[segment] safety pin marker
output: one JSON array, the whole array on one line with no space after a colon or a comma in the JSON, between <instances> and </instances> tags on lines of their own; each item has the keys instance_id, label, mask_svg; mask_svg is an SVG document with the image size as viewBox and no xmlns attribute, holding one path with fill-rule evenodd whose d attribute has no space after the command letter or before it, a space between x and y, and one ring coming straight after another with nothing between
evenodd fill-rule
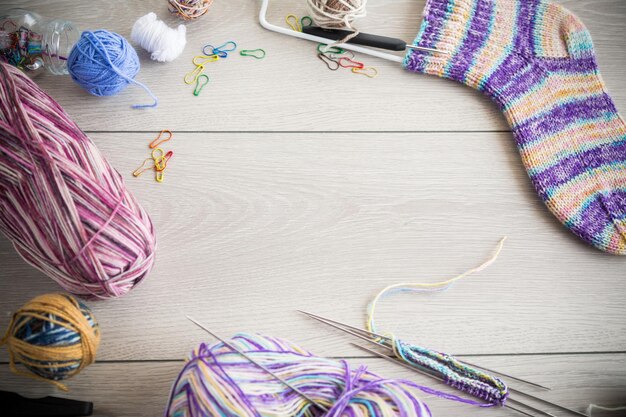
<instances>
[{"instance_id":1,"label":"safety pin marker","mask_svg":"<svg viewBox=\"0 0 626 417\"><path fill-rule=\"evenodd\" d=\"M156 139L155 139L149 144L149 148L152 149L159 147L162 144L172 139L173 135L171 131L166 129L163 129L159 134ZM168 134L168 138L161 139L161 138L164 134Z\"/></svg>"},{"instance_id":2,"label":"safety pin marker","mask_svg":"<svg viewBox=\"0 0 626 417\"><path fill-rule=\"evenodd\" d=\"M198 76L196 81L196 85L193 94L195 96L199 96L199 95L204 87L204 86L208 84L210 80L208 76L204 74Z\"/></svg>"},{"instance_id":3,"label":"safety pin marker","mask_svg":"<svg viewBox=\"0 0 626 417\"><path fill-rule=\"evenodd\" d=\"M263 59L266 55L266 54L265 50L258 48L260 49L248 50L241 50L239 55L243 56L252 57L256 59Z\"/></svg>"},{"instance_id":4,"label":"safety pin marker","mask_svg":"<svg viewBox=\"0 0 626 417\"><path fill-rule=\"evenodd\" d=\"M164 173L163 171L159 171L157 170L155 174L155 178L157 182L162 183L164 180Z\"/></svg>"},{"instance_id":5,"label":"safety pin marker","mask_svg":"<svg viewBox=\"0 0 626 417\"><path fill-rule=\"evenodd\" d=\"M155 162L153 158L146 158L143 162L141 166L135 170L132 174L134 177L138 177L144 172L148 170L150 170L154 168L154 164Z\"/></svg>"},{"instance_id":6,"label":"safety pin marker","mask_svg":"<svg viewBox=\"0 0 626 417\"><path fill-rule=\"evenodd\" d=\"M339 63L330 57L324 54L320 53L317 55L320 60L325 63L329 70L333 71L337 71L340 67Z\"/></svg>"},{"instance_id":7,"label":"safety pin marker","mask_svg":"<svg viewBox=\"0 0 626 417\"><path fill-rule=\"evenodd\" d=\"M189 85L193 84L202 73L205 69L204 65L197 65L195 69L186 74L184 78L184 82Z\"/></svg>"},{"instance_id":8,"label":"safety pin marker","mask_svg":"<svg viewBox=\"0 0 626 417\"><path fill-rule=\"evenodd\" d=\"M300 27L302 28L306 27L311 26L313 25L313 21L311 17L309 16L303 16L300 20ZM305 22L306 20L306 24Z\"/></svg>"},{"instance_id":9,"label":"safety pin marker","mask_svg":"<svg viewBox=\"0 0 626 417\"><path fill-rule=\"evenodd\" d=\"M168 151L164 156L160 156L157 160L154 161L156 171L164 171L167 167L167 165L169 161L172 157L173 155L173 151Z\"/></svg>"},{"instance_id":10,"label":"safety pin marker","mask_svg":"<svg viewBox=\"0 0 626 417\"><path fill-rule=\"evenodd\" d=\"M341 67L346 68L351 68L362 69L365 67L363 63L354 60L350 58L345 57L341 57L340 59L339 57L338 63ZM344 61L349 62L346 64L344 64Z\"/></svg>"},{"instance_id":11,"label":"safety pin marker","mask_svg":"<svg viewBox=\"0 0 626 417\"><path fill-rule=\"evenodd\" d=\"M152 152L151 153L152 159L155 161L161 157L165 156L165 153L163 149L161 148L153 148Z\"/></svg>"},{"instance_id":12,"label":"safety pin marker","mask_svg":"<svg viewBox=\"0 0 626 417\"><path fill-rule=\"evenodd\" d=\"M192 61L194 65L199 66L204 66L205 64L218 61L220 58L219 56L215 54L210 54L212 55L199 55L195 57L194 57Z\"/></svg>"},{"instance_id":13,"label":"safety pin marker","mask_svg":"<svg viewBox=\"0 0 626 417\"><path fill-rule=\"evenodd\" d=\"M300 22L298 21L298 17L293 14L290 14L286 16L285 20L288 26L293 30L297 32L302 32L302 26Z\"/></svg>"},{"instance_id":14,"label":"safety pin marker","mask_svg":"<svg viewBox=\"0 0 626 417\"><path fill-rule=\"evenodd\" d=\"M352 73L364 75L370 78L374 78L378 75L378 71L376 68L372 67L366 67L362 68L354 67L352 69Z\"/></svg>"},{"instance_id":15,"label":"safety pin marker","mask_svg":"<svg viewBox=\"0 0 626 417\"><path fill-rule=\"evenodd\" d=\"M318 53L327 54L342 54L346 52L346 50L342 48L335 46L331 46L324 44L320 43L319 45L318 43L317 49Z\"/></svg>"}]
</instances>

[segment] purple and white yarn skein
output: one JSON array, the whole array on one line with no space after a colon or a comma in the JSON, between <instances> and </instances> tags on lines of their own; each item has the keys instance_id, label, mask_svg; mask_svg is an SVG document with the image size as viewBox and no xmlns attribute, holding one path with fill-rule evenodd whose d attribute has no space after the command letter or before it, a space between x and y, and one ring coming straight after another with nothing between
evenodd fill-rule
<instances>
[{"instance_id":1,"label":"purple and white yarn skein","mask_svg":"<svg viewBox=\"0 0 626 417\"><path fill-rule=\"evenodd\" d=\"M29 263L49 276L70 293L86 298L104 299L123 295L144 279L153 265L156 242L153 225L148 215L127 189L121 176L104 158L94 144L69 117L62 107L19 70L7 64L0 63L0 229L12 242L19 254Z\"/></svg>"}]
</instances>

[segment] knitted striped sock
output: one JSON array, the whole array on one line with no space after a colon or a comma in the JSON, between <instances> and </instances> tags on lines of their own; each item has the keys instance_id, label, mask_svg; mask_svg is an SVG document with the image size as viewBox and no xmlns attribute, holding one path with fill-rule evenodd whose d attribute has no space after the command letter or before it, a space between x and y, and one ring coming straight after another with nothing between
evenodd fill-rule
<instances>
[{"instance_id":1,"label":"knitted striped sock","mask_svg":"<svg viewBox=\"0 0 626 417\"><path fill-rule=\"evenodd\" d=\"M626 126L606 90L598 69L590 34L580 20L561 6L540 0L427 0L423 23L415 45L450 51L451 55L435 54L413 51L408 54L404 64L408 70L451 79L482 91L498 104L511 126L525 166L540 197L561 222L584 240L602 250L616 254L626 255Z\"/></svg>"}]
</instances>

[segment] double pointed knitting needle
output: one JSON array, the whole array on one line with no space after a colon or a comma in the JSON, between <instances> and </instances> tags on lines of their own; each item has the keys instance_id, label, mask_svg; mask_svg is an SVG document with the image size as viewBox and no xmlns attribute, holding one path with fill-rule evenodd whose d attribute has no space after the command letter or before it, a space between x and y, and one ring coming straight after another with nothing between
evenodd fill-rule
<instances>
[{"instance_id":1,"label":"double pointed knitting needle","mask_svg":"<svg viewBox=\"0 0 626 417\"><path fill-rule=\"evenodd\" d=\"M387 337L374 332L354 327L334 320L299 310L303 314L322 322L330 326L341 330L361 339L378 345L388 349L393 350L391 343L391 339ZM536 396L514 388L510 388L511 391L543 403L582 417L590 417L586 414ZM499 374L505 377L544 389L549 390L551 389L535 383L511 376L501 372L496 371L477 365L472 364L466 361L461 361L466 365L478 368L494 373ZM385 342L386 343L379 343L364 335L370 335Z\"/></svg>"},{"instance_id":2,"label":"double pointed knitting needle","mask_svg":"<svg viewBox=\"0 0 626 417\"><path fill-rule=\"evenodd\" d=\"M368 348L357 344L351 343L354 346L370 353L408 369L421 374L432 378L445 383L445 380L441 377L432 373L429 371L420 367L410 365L393 357L383 354ZM534 408L522 403L517 402L509 398L508 401L510 402L514 402L527 407L535 411L553 417L557 417L549 413ZM526 412L510 405L511 404L505 404L504 406L510 409L519 413L530 417L534 417L533 415Z\"/></svg>"},{"instance_id":3,"label":"double pointed knitting needle","mask_svg":"<svg viewBox=\"0 0 626 417\"><path fill-rule=\"evenodd\" d=\"M389 345L392 340L385 336L380 335L373 332L353 327L340 322L310 313L299 310L298 311L318 321L368 342L377 346L393 351L393 347ZM549 401L539 397L534 396L513 388L510 388L511 391L525 396L555 407L573 414L583 417L588 417L588 415ZM367 334L380 339L387 343L387 344L376 341L371 337L365 336ZM515 400L509 398L509 401L513 401L532 409L534 408ZM552 414L540 410L536 410L547 415L552 416ZM500 374L505 376L505 374ZM527 381L521 380L523 382Z\"/></svg>"},{"instance_id":4,"label":"double pointed knitting needle","mask_svg":"<svg viewBox=\"0 0 626 417\"><path fill-rule=\"evenodd\" d=\"M311 317L332 327L336 328L363 340L383 348L393 351L393 348L377 342L365 336L326 321L322 318L311 315ZM445 382L445 380L437 375L433 374L426 370L421 368L417 368L388 356L363 347L358 345L355 345L362 349L402 365L415 371L439 380L440 381ZM509 398L509 402L513 402L524 406L532 410L550 417L557 417L552 414L535 408L524 403ZM533 416L532 415L506 404L505 406L522 414L529 416ZM302 312L308 315L310 314Z\"/></svg>"},{"instance_id":5,"label":"double pointed knitting needle","mask_svg":"<svg viewBox=\"0 0 626 417\"><path fill-rule=\"evenodd\" d=\"M333 323L335 324L362 334L368 334L377 339L380 339L389 345L391 345L391 339L387 337L374 332L362 329L324 317L299 310L298 311L306 315L321 321L326 321L328 324ZM545 390L550 390L550 388L519 378L497 371L478 365L473 364L463 360L462 363L473 367L480 368L491 373L495 373L510 379L514 380ZM355 334L351 332L347 332L353 335ZM332 327L339 328L334 326Z\"/></svg>"},{"instance_id":6,"label":"double pointed knitting needle","mask_svg":"<svg viewBox=\"0 0 626 417\"><path fill-rule=\"evenodd\" d=\"M299 389L280 377L270 370L239 349L235 346L219 336L200 323L189 316L185 317L206 332L221 342L230 349L237 353L256 366L292 390L306 400L311 404L325 413L329 411L329 409L312 399Z\"/></svg>"}]
</instances>

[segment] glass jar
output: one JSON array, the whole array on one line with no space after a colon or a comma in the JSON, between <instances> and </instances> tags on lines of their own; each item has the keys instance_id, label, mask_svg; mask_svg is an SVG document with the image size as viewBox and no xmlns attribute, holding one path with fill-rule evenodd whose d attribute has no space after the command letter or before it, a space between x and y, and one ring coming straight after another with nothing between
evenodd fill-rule
<instances>
[{"instance_id":1,"label":"glass jar","mask_svg":"<svg viewBox=\"0 0 626 417\"><path fill-rule=\"evenodd\" d=\"M58 19L49 19L32 12L21 9L13 9L4 15L0 16L0 58L30 75L36 75L46 70L50 73L58 75L67 74L67 58L80 36L79 29L71 22Z\"/></svg>"}]
</instances>

